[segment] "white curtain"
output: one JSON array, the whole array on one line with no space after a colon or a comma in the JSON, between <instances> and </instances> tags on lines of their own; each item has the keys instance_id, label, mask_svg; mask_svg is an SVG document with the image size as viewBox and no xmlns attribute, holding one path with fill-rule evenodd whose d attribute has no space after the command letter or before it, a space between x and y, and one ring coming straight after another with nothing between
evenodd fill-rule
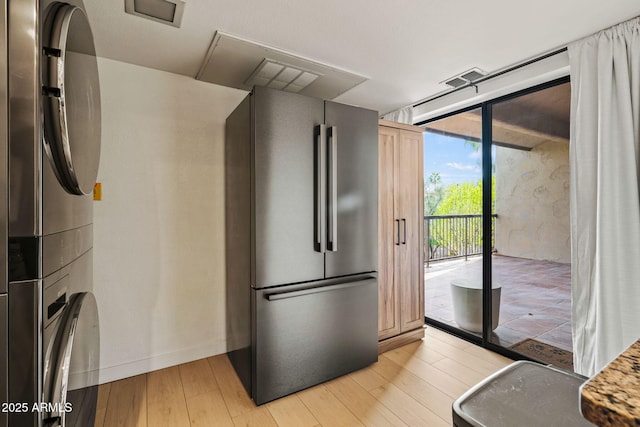
<instances>
[{"instance_id":1,"label":"white curtain","mask_svg":"<svg viewBox=\"0 0 640 427\"><path fill-rule=\"evenodd\" d=\"M639 132L640 110L640 18L636 18L571 44L569 48L571 85L571 138L570 153L571 175L570 188L572 248L572 299L574 364L576 371L591 377L640 337L640 137Z\"/></svg>"},{"instance_id":2,"label":"white curtain","mask_svg":"<svg viewBox=\"0 0 640 427\"><path fill-rule=\"evenodd\" d=\"M409 106L390 112L383 116L384 119L389 120L396 122L409 124L413 124L413 106Z\"/></svg>"}]
</instances>

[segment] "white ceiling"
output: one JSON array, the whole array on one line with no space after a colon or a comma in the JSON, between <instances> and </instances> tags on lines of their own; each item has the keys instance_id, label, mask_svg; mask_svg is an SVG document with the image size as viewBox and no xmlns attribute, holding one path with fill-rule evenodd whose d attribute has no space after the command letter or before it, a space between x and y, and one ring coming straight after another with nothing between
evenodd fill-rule
<instances>
[{"instance_id":1,"label":"white ceiling","mask_svg":"<svg viewBox=\"0 0 640 427\"><path fill-rule=\"evenodd\" d=\"M368 107L384 113L416 102L447 89L440 82L473 66L491 72L543 53L640 14L640 2L636 0L488 0L484 2L465 0L233 0L187 0L181 28L176 28L124 13L124 0L84 0L93 30L98 56L194 77L200 68L216 30L251 40L326 64L367 76L369 80L339 96L336 101Z\"/></svg>"}]
</instances>

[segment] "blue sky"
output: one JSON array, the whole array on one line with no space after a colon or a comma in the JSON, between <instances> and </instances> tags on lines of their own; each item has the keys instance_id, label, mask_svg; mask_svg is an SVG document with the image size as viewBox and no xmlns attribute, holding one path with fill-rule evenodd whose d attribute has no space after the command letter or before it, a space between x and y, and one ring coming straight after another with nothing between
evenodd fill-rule
<instances>
[{"instance_id":1,"label":"blue sky","mask_svg":"<svg viewBox=\"0 0 640 427\"><path fill-rule=\"evenodd\" d=\"M481 163L481 150L475 151L473 147L469 145L465 145L464 139L451 137L428 132L424 132L424 176L426 181L432 172L439 172L444 186L454 183L467 182L465 181L475 182L482 178Z\"/></svg>"}]
</instances>

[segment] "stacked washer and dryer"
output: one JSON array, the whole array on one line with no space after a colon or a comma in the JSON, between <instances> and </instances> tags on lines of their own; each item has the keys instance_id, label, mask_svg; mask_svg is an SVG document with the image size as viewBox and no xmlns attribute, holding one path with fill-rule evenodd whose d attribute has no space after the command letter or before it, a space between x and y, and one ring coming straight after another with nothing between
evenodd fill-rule
<instances>
[{"instance_id":1,"label":"stacked washer and dryer","mask_svg":"<svg viewBox=\"0 0 640 427\"><path fill-rule=\"evenodd\" d=\"M0 408L0 426L91 426L95 417L99 362L99 326L96 302L92 293L93 259L93 201L91 196L97 173L100 154L100 97L96 57L90 28L81 0L64 3L46 0L2 0L0 42L0 197Z\"/></svg>"}]
</instances>

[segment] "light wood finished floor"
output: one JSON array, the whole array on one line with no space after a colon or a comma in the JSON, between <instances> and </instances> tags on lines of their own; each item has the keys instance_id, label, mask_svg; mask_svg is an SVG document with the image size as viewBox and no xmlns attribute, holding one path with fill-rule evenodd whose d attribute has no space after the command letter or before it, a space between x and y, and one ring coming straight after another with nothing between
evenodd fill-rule
<instances>
[{"instance_id":1,"label":"light wood finished floor","mask_svg":"<svg viewBox=\"0 0 640 427\"><path fill-rule=\"evenodd\" d=\"M124 426L128 427L193 426L293 426L297 427L332 426L451 426L451 403L465 391L488 375L509 364L511 360L429 327L424 340L382 354L375 365L256 408L245 391L225 354L101 385L99 391L96 427Z\"/></svg>"}]
</instances>

